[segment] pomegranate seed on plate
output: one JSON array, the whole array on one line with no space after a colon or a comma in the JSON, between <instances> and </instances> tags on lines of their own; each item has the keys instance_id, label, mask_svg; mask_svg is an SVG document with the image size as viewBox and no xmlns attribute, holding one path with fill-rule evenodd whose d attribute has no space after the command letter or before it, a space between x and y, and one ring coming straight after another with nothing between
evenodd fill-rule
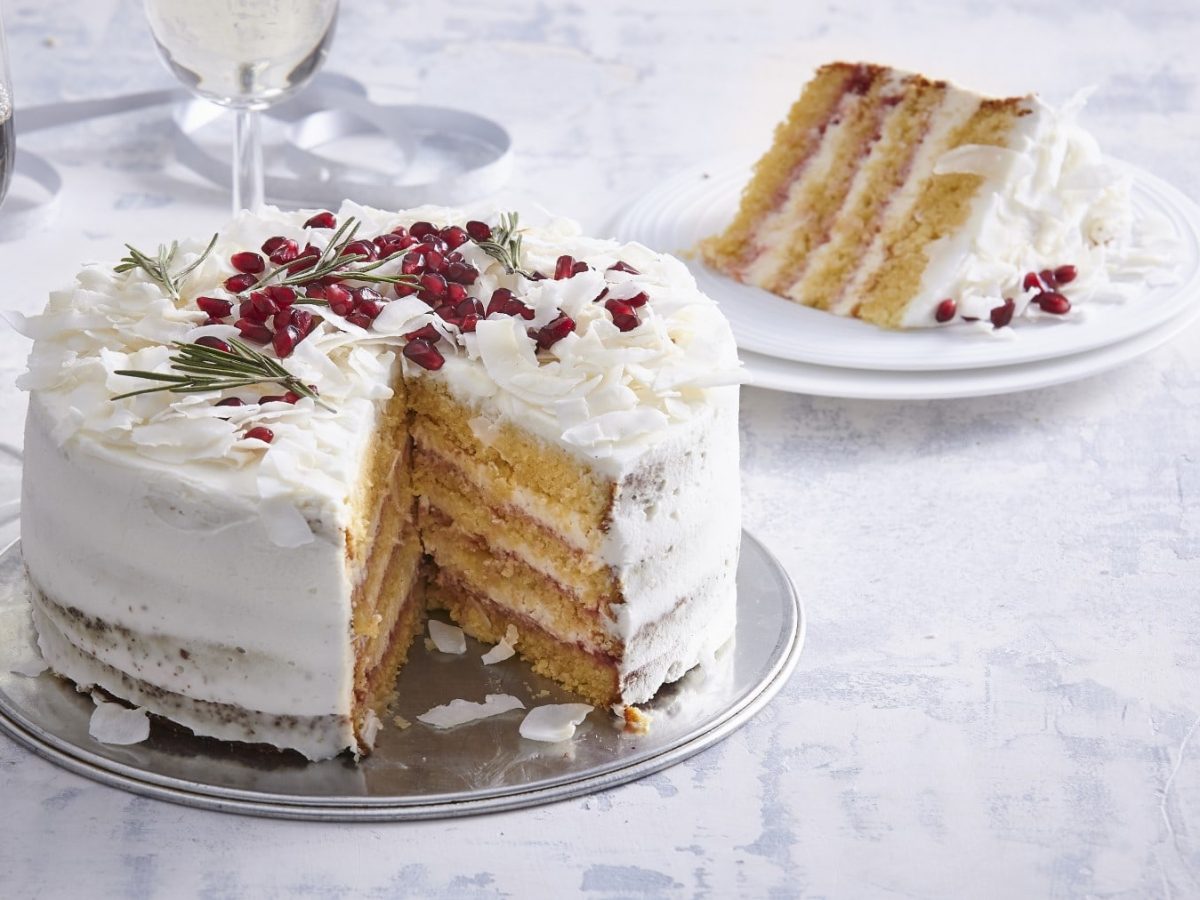
<instances>
[{"instance_id":1,"label":"pomegranate seed on plate","mask_svg":"<svg viewBox=\"0 0 1200 900\"><path fill-rule=\"evenodd\" d=\"M1060 285L1071 283L1077 276L1077 270L1075 266L1071 265L1064 265L1056 268L1053 272L1056 282Z\"/></svg>"},{"instance_id":2,"label":"pomegranate seed on plate","mask_svg":"<svg viewBox=\"0 0 1200 900\"><path fill-rule=\"evenodd\" d=\"M936 308L935 313L935 320L940 323L944 323L953 319L956 313L957 306L955 299L948 298L941 301Z\"/></svg>"},{"instance_id":3,"label":"pomegranate seed on plate","mask_svg":"<svg viewBox=\"0 0 1200 900\"><path fill-rule=\"evenodd\" d=\"M1034 302L1038 303L1041 309L1046 312L1057 315L1063 315L1070 311L1071 307L1070 301L1063 294L1056 292L1045 292L1034 298Z\"/></svg>"},{"instance_id":4,"label":"pomegranate seed on plate","mask_svg":"<svg viewBox=\"0 0 1200 900\"><path fill-rule=\"evenodd\" d=\"M994 328L998 329L1007 325L1011 322L1015 309L1015 301L1010 298L1006 298L1003 305L992 309L989 315Z\"/></svg>"}]
</instances>

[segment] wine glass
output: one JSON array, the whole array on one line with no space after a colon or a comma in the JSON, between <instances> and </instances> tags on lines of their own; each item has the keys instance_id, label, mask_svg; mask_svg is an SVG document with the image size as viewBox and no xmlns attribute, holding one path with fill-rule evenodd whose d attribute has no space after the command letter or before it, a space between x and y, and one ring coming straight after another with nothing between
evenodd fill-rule
<instances>
[{"instance_id":1,"label":"wine glass","mask_svg":"<svg viewBox=\"0 0 1200 900\"><path fill-rule=\"evenodd\" d=\"M11 93L11 81L9 73L8 54L2 23L0 23L0 204L7 194L12 177L15 160L15 134Z\"/></svg>"},{"instance_id":2,"label":"wine glass","mask_svg":"<svg viewBox=\"0 0 1200 900\"><path fill-rule=\"evenodd\" d=\"M322 65L335 30L339 0L145 0L145 10L160 57L175 76L199 96L236 111L232 174L234 214L244 208L256 211L263 205L263 171L259 111L290 96L306 84Z\"/></svg>"}]
</instances>

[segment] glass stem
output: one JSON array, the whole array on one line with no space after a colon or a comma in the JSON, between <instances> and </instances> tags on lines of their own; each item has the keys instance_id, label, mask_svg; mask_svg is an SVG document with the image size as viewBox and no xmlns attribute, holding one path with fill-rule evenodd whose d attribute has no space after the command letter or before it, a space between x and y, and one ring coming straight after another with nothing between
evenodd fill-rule
<instances>
[{"instance_id":1,"label":"glass stem","mask_svg":"<svg viewBox=\"0 0 1200 900\"><path fill-rule=\"evenodd\" d=\"M233 189L233 210L235 215L244 208L257 213L264 205L264 181L259 113L251 109L236 109L235 114L235 129L232 179Z\"/></svg>"}]
</instances>

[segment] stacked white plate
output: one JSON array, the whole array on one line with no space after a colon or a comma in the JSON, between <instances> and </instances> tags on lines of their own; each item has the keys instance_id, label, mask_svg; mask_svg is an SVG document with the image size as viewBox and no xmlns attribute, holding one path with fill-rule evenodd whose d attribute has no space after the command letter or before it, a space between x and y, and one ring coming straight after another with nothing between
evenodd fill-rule
<instances>
[{"instance_id":1,"label":"stacked white plate","mask_svg":"<svg viewBox=\"0 0 1200 900\"><path fill-rule=\"evenodd\" d=\"M1021 320L1002 337L966 324L897 333L799 305L725 277L702 264L693 251L702 238L721 232L734 216L750 168L743 164L727 164L683 172L646 194L621 213L611 226L615 237L685 257L702 290L717 301L729 319L752 385L769 389L826 396L880 399L927 399L989 395L1038 388L1083 378L1128 362L1170 340L1200 315L1200 208L1173 187L1143 170L1120 164L1131 176L1136 210L1166 220L1179 242L1177 278L1166 285L1146 286L1144 293L1121 303L1091 303L1066 319Z\"/></svg>"}]
</instances>

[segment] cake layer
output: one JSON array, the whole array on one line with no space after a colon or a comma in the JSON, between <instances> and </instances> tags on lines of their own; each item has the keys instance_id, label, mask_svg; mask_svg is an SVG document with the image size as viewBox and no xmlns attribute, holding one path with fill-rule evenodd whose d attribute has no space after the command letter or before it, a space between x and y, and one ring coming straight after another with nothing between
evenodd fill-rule
<instances>
[{"instance_id":1,"label":"cake layer","mask_svg":"<svg viewBox=\"0 0 1200 900\"><path fill-rule=\"evenodd\" d=\"M491 592L480 592L456 580L452 571L441 570L429 589L431 607L445 609L466 633L480 641L497 644L504 637L510 625L518 631L517 652L537 673L553 679L594 705L607 706L620 702L619 669L616 661L605 655L582 647L546 630L540 623L496 602Z\"/></svg>"},{"instance_id":2,"label":"cake layer","mask_svg":"<svg viewBox=\"0 0 1200 900\"><path fill-rule=\"evenodd\" d=\"M490 597L494 602L538 623L548 632L572 643L578 643L614 656L620 656L620 643L609 627L608 620L597 604L608 605L615 597L582 597L570 586L531 567L518 556L498 551L483 538L464 532L438 509L422 508L420 523L424 547L438 568L473 590Z\"/></svg>"}]
</instances>

